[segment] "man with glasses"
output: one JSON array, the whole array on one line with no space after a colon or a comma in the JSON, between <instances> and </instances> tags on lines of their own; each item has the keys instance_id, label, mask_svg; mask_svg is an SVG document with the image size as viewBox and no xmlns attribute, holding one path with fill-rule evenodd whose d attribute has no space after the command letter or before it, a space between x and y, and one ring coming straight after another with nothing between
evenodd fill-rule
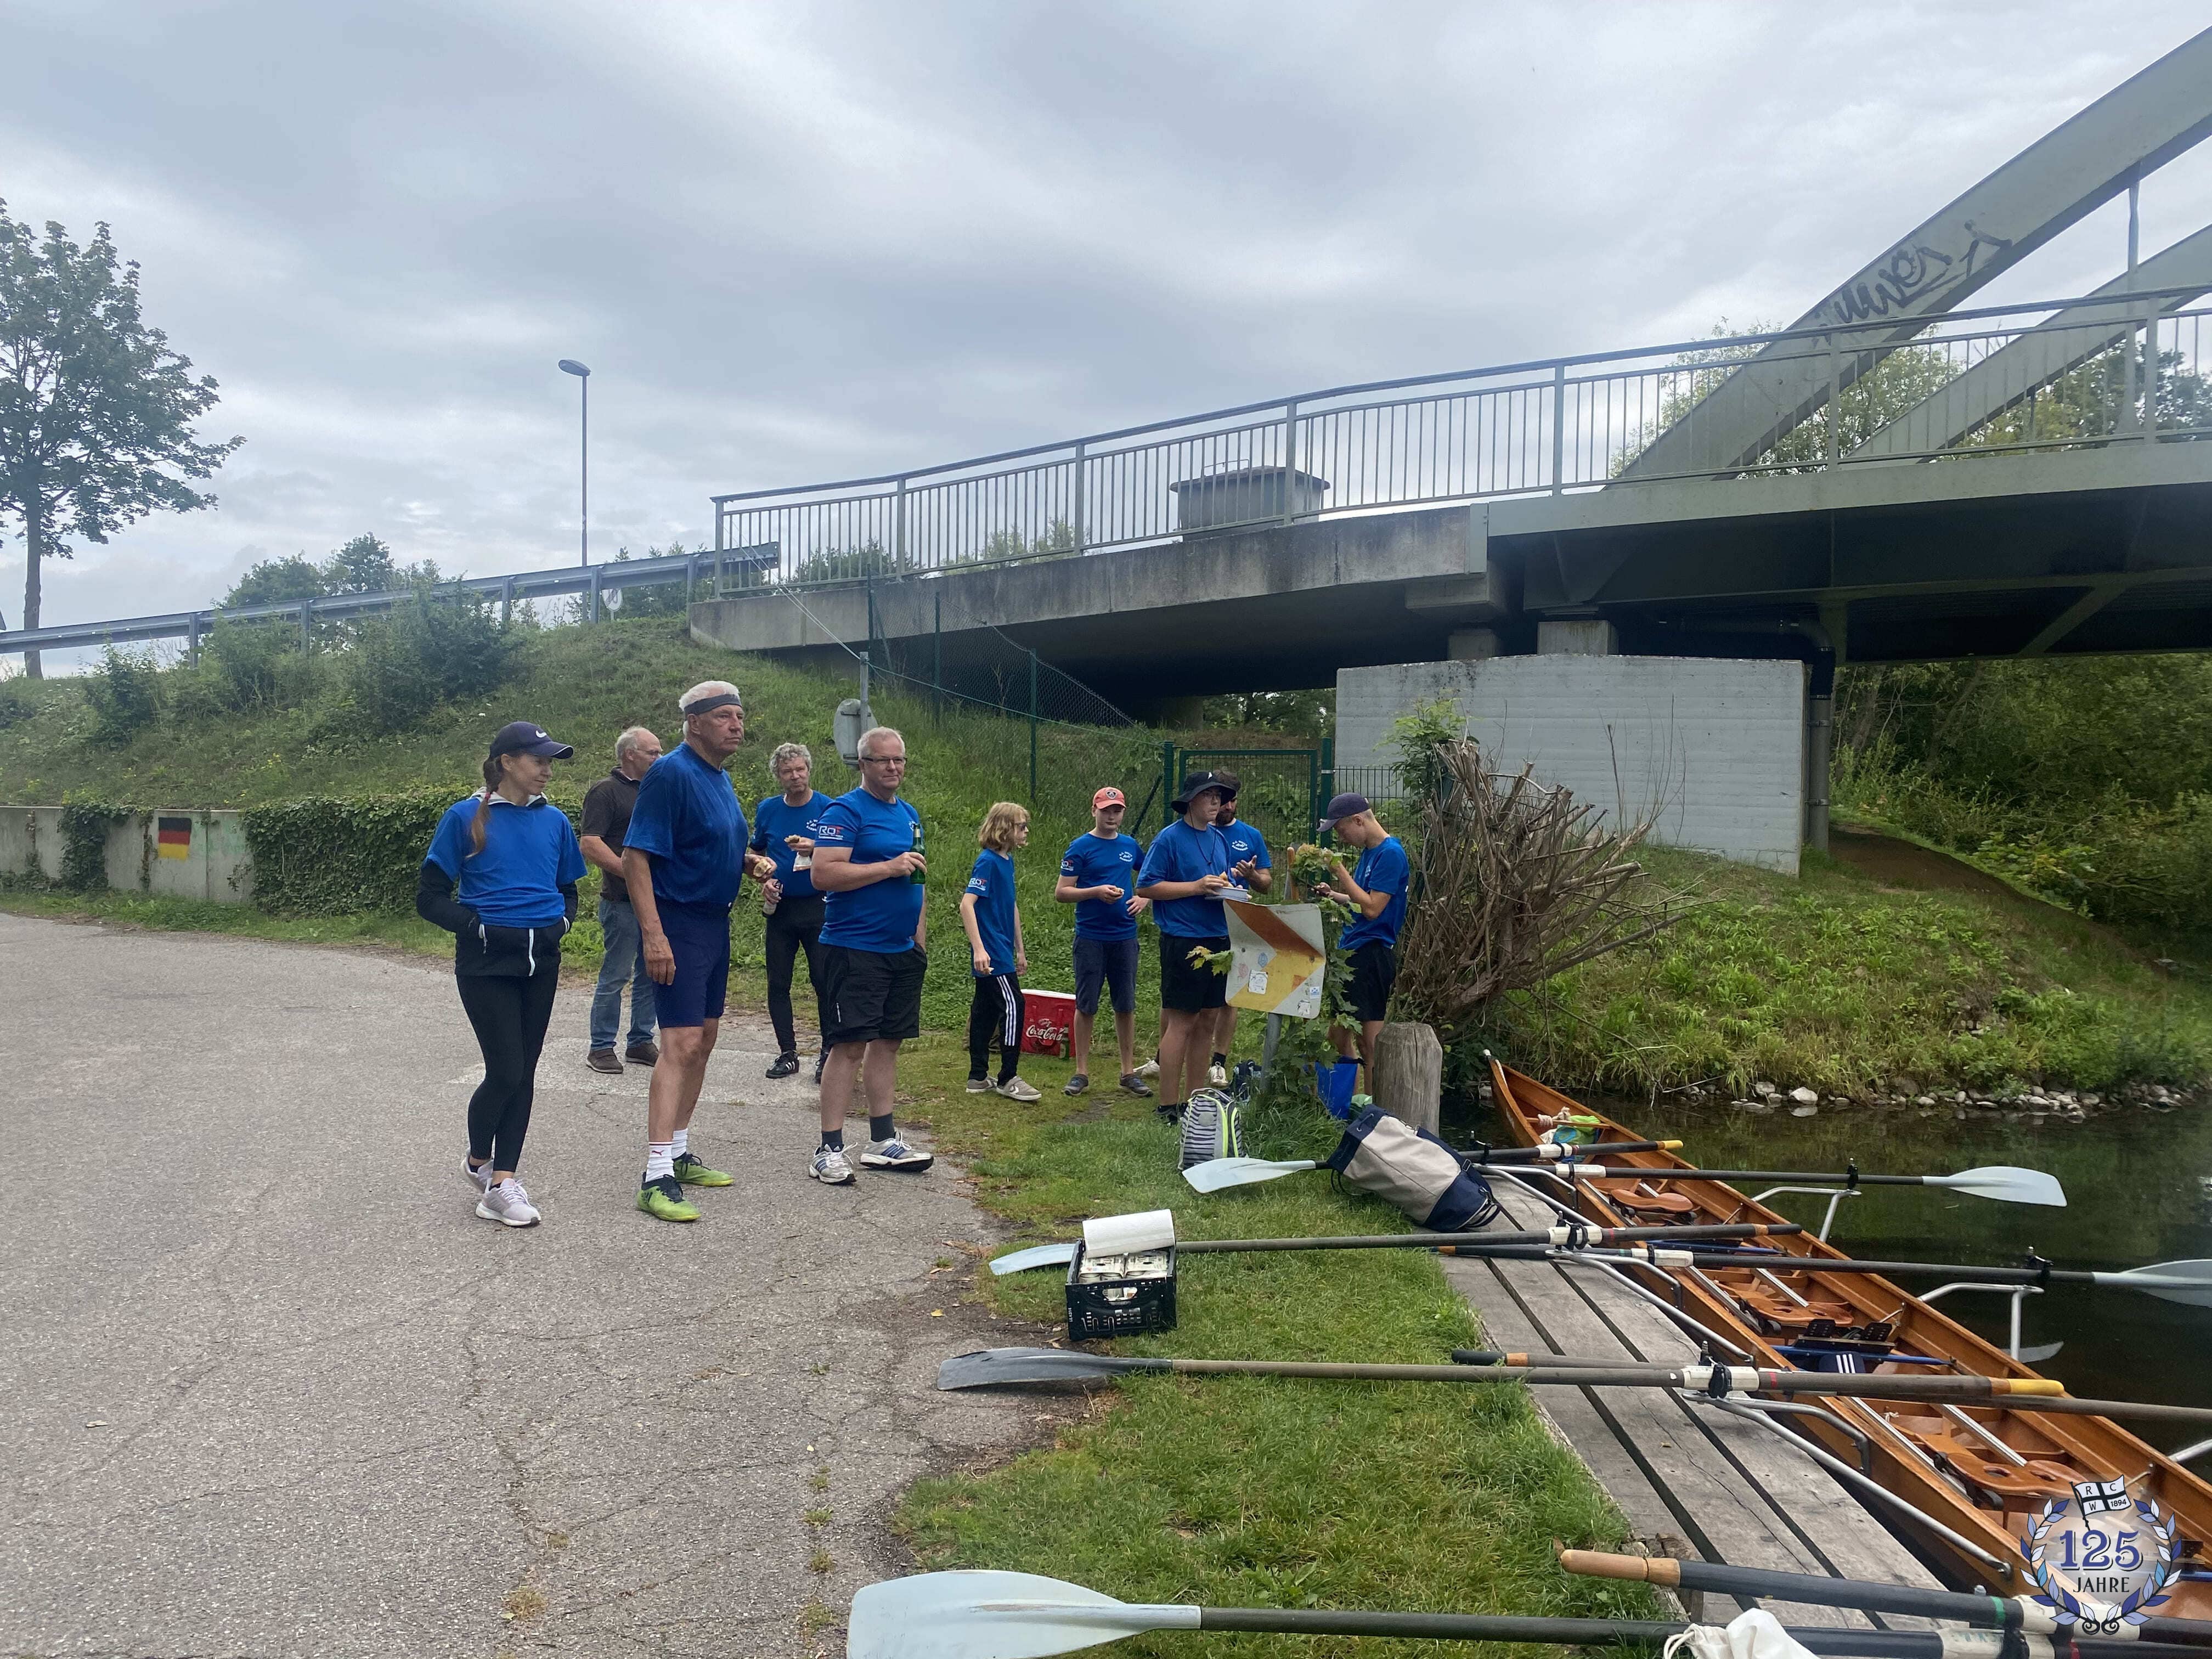
<instances>
[{"instance_id":1,"label":"man with glasses","mask_svg":"<svg viewBox=\"0 0 2212 1659\"><path fill-rule=\"evenodd\" d=\"M1077 1070L1064 1089L1068 1097L1079 1096L1091 1087L1087 1070L1101 987L1109 991L1119 1048L1121 1087L1133 1095L1147 1097L1153 1092L1135 1071L1133 1016L1139 945L1137 918L1149 908L1148 901L1135 893L1135 882L1146 850L1142 843L1121 830L1127 806L1121 790L1109 787L1097 789L1093 799L1094 830L1078 836L1063 854L1054 900L1076 905L1073 949L1075 999L1071 1048Z\"/></svg>"},{"instance_id":2,"label":"man with glasses","mask_svg":"<svg viewBox=\"0 0 2212 1659\"><path fill-rule=\"evenodd\" d=\"M824 899L811 883L811 863L818 815L830 799L811 787L811 752L804 744L787 742L771 755L770 770L781 793L763 798L756 808L751 848L775 859L775 874L763 884L763 903L768 907L764 928L768 1010L779 1046L778 1057L764 1073L770 1080L792 1076L799 1070L791 995L796 957L803 950L817 1005L818 1028L826 1029L827 1018L822 1012L821 931L824 917ZM814 1080L818 1085L826 1048L817 1056Z\"/></svg>"},{"instance_id":3,"label":"man with glasses","mask_svg":"<svg viewBox=\"0 0 2212 1659\"><path fill-rule=\"evenodd\" d=\"M920 1172L934 1161L898 1139L892 1115L899 1044L919 1035L921 998L927 966L924 833L919 813L898 794L908 765L903 738L892 728L874 727L863 734L857 747L862 783L819 813L811 874L815 888L825 895L822 996L825 1016L820 1108L821 1142L810 1164L811 1176L829 1185L851 1184L856 1177L843 1146L843 1123L857 1073L864 1075L871 1130L859 1161L869 1168Z\"/></svg>"}]
</instances>

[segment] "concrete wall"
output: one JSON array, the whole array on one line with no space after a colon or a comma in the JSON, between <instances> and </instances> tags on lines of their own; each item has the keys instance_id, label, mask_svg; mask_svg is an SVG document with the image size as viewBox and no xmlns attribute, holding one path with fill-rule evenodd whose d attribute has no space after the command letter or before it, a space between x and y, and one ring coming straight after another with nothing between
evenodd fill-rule
<instances>
[{"instance_id":1,"label":"concrete wall","mask_svg":"<svg viewBox=\"0 0 2212 1659\"><path fill-rule=\"evenodd\" d=\"M107 884L112 890L226 902L250 902L253 891L250 856L239 811L225 810L152 809L132 811L109 829L104 850ZM64 848L60 807L0 807L0 873L61 880ZM158 830L165 819L173 830L168 852L163 852Z\"/></svg>"},{"instance_id":2,"label":"concrete wall","mask_svg":"<svg viewBox=\"0 0 2212 1659\"><path fill-rule=\"evenodd\" d=\"M1708 851L1795 875L1803 830L1804 667L1789 661L1548 654L1348 669L1338 675L1336 757L1341 769L1394 765L1392 721L1419 703L1449 696L1466 718L1467 729L1501 771L1532 763L1540 781L1564 786L1613 817L1656 817L1654 842Z\"/></svg>"}]
</instances>

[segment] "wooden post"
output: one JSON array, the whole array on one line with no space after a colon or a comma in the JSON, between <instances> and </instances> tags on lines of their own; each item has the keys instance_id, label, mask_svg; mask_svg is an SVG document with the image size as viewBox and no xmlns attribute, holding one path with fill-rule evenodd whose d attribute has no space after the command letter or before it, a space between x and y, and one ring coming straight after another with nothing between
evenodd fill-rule
<instances>
[{"instance_id":1,"label":"wooden post","mask_svg":"<svg viewBox=\"0 0 2212 1659\"><path fill-rule=\"evenodd\" d=\"M1376 1106L1415 1128L1439 1133L1443 1048L1434 1029L1425 1024L1385 1024L1376 1036L1371 1090Z\"/></svg>"}]
</instances>

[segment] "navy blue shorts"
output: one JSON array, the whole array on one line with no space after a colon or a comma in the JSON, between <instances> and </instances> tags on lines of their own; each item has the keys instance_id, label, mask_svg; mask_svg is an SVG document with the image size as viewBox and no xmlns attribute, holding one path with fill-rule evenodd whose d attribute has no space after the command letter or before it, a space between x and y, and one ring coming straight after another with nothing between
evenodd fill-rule
<instances>
[{"instance_id":1,"label":"navy blue shorts","mask_svg":"<svg viewBox=\"0 0 2212 1659\"><path fill-rule=\"evenodd\" d=\"M725 1011L731 953L729 913L722 907L693 907L662 901L658 907L661 926L675 958L675 977L671 984L655 987L654 1010L661 1027L700 1027L707 1019L719 1019Z\"/></svg>"},{"instance_id":2,"label":"navy blue shorts","mask_svg":"<svg viewBox=\"0 0 2212 1659\"><path fill-rule=\"evenodd\" d=\"M1102 985L1109 991L1112 1010L1118 1014L1134 1012L1139 941L1134 934L1125 939L1111 940L1087 939L1079 935L1073 942L1076 1011L1087 1018L1097 1014Z\"/></svg>"}]
</instances>

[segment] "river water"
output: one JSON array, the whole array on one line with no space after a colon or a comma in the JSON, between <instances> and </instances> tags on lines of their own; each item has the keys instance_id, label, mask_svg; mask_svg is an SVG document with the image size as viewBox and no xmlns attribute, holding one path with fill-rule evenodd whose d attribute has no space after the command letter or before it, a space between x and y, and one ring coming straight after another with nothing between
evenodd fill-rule
<instances>
[{"instance_id":1,"label":"river water","mask_svg":"<svg viewBox=\"0 0 2212 1659\"><path fill-rule=\"evenodd\" d=\"M2059 1178L2069 1202L2065 1209L2000 1203L1931 1188L1868 1189L1840 1204L1831 1241L1862 1258L2014 1266L2031 1246L2060 1267L2112 1271L2180 1259L2212 1257L2212 1111L2186 1107L2164 1114L2130 1107L2072 1126L2052 1118L2039 1125L1990 1118L1823 1105L1817 1117L1747 1114L1725 1106L1650 1105L1588 1097L1591 1107L1651 1138L1683 1139L1682 1155L1705 1167L1838 1172L1854 1158L1863 1173L1951 1173L1979 1165L2013 1164L2045 1170ZM2078 1395L2212 1406L2212 1310L2172 1304L2139 1292L2060 1285L2024 1299L2023 1347L2063 1342L2057 1355L2030 1363ZM1960 1291L1937 1305L2002 1347L2008 1341L2009 1301L2002 1294ZM1462 1103L1446 1115L1447 1139L1506 1140L1486 1103ZM1769 1201L1789 1218L1817 1229L1828 1199L1789 1194ZM2202 1437L2159 1429L2150 1437L2172 1447ZM1912 1281L1916 1291L1941 1281Z\"/></svg>"}]
</instances>

